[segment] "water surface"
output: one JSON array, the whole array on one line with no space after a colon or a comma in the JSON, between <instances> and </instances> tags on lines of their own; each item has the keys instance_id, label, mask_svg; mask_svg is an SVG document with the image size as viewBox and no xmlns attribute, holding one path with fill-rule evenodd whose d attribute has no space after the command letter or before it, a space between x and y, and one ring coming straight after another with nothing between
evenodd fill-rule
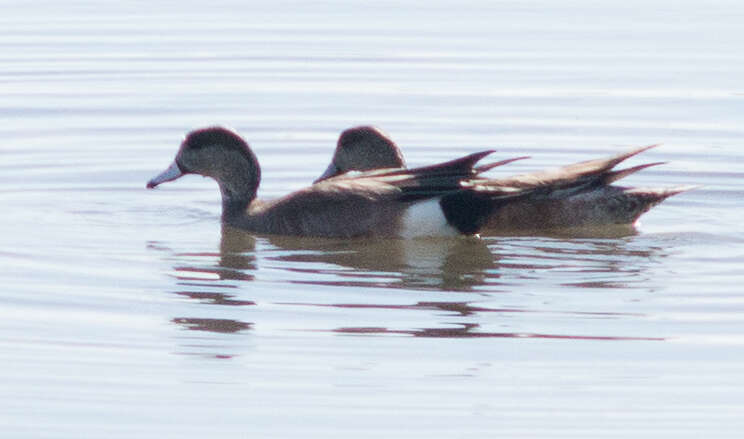
<instances>
[{"instance_id":1,"label":"water surface","mask_svg":"<svg viewBox=\"0 0 744 439\"><path fill-rule=\"evenodd\" d=\"M256 4L228 1L202 5L173 2L109 4L41 1L9 3L0 19L0 199L1 371L0 423L7 437L383 437L633 437L738 437L744 426L744 324L742 211L744 114L742 6L735 2L627 2L599 5L589 2L376 3L374 7L342 2ZM339 131L356 124L378 124L403 147L410 165L421 165L492 147L498 159L527 154L533 158L494 170L494 176L525 172L611 154L627 147L663 142L630 163L669 162L626 179L635 186L702 185L699 189L672 198L643 217L636 234L489 236L482 239L401 241L323 240L254 236L219 225L219 194L213 181L191 176L149 192L144 183L170 162L185 131L213 123L231 126L247 137L264 168L260 196L275 197L308 184L326 167Z\"/></svg>"}]
</instances>

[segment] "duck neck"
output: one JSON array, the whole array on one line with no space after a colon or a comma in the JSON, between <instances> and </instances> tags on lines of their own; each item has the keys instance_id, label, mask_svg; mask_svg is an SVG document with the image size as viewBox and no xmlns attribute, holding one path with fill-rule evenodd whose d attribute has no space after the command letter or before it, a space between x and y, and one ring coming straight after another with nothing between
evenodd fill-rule
<instances>
[{"instance_id":1,"label":"duck neck","mask_svg":"<svg viewBox=\"0 0 744 439\"><path fill-rule=\"evenodd\" d=\"M236 154L222 169L220 178L217 179L220 188L222 199L222 212L223 220L237 216L245 215L246 209L256 197L257 192L260 180L260 169L256 161Z\"/></svg>"},{"instance_id":2,"label":"duck neck","mask_svg":"<svg viewBox=\"0 0 744 439\"><path fill-rule=\"evenodd\" d=\"M243 194L236 194L228 190L221 186L222 200L222 215L223 219L227 219L237 217L245 214L246 210L250 204L255 199L255 195L251 196L246 196Z\"/></svg>"}]
</instances>

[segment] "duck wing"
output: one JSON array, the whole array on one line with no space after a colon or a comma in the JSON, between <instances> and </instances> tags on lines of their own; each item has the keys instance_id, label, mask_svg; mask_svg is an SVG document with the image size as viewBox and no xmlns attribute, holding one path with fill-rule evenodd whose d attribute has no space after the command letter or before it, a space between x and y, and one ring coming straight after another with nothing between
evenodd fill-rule
<instances>
[{"instance_id":1,"label":"duck wing","mask_svg":"<svg viewBox=\"0 0 744 439\"><path fill-rule=\"evenodd\" d=\"M439 213L435 205L429 214L433 216L442 215L441 220L461 234L473 234L479 230L492 210L507 199L515 198L530 191L518 188L509 188L505 191L498 191L494 188L476 188L467 183L481 172L474 166L493 151L483 151L437 165L408 169L400 168L345 174L325 180L270 203L255 203L251 206L242 226L259 232L290 235L347 237L360 236L401 236L401 228L407 224L407 210L414 205L433 200L439 203Z\"/></svg>"},{"instance_id":2,"label":"duck wing","mask_svg":"<svg viewBox=\"0 0 744 439\"><path fill-rule=\"evenodd\" d=\"M620 170L613 170L617 165L626 160L659 145L651 145L630 150L607 158L585 161L553 169L503 178L483 180L477 182L483 186L506 187L512 187L524 189L535 189L532 193L552 198L562 198L606 186L620 179L646 168L665 163L661 162L648 163Z\"/></svg>"}]
</instances>

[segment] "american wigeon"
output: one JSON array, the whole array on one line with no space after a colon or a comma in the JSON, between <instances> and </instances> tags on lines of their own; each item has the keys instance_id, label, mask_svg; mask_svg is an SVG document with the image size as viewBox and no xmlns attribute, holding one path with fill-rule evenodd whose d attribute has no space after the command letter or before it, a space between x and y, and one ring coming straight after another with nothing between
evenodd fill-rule
<instances>
[{"instance_id":1,"label":"american wigeon","mask_svg":"<svg viewBox=\"0 0 744 439\"><path fill-rule=\"evenodd\" d=\"M493 151L483 151L448 162L414 169L399 169L337 176L272 201L256 200L261 175L258 161L246 142L236 133L221 127L210 127L191 132L187 135L170 167L147 183L148 189L191 173L210 177L217 181L222 195L222 219L225 224L258 233L285 235L329 237L379 236L400 237L473 235L478 231L492 211L525 195L528 191L513 189L467 187L467 181L499 163L476 167L476 163Z\"/></svg>"},{"instance_id":2,"label":"american wigeon","mask_svg":"<svg viewBox=\"0 0 744 439\"><path fill-rule=\"evenodd\" d=\"M480 179L469 183L503 189L509 187L530 191L529 195L492 211L482 231L495 232L507 232L529 230L546 230L582 227L600 227L612 225L631 225L645 212L668 197L689 189L693 186L680 186L665 188L633 188L611 185L616 181L633 173L662 163L649 163L621 170L613 170L618 164L631 157L656 146L652 145L631 150L608 158L586 161L554 169L497 179ZM384 168L405 168L405 163L399 148L390 138L377 128L369 126L361 126L348 129L341 134L330 165L316 182L350 171Z\"/></svg>"}]
</instances>

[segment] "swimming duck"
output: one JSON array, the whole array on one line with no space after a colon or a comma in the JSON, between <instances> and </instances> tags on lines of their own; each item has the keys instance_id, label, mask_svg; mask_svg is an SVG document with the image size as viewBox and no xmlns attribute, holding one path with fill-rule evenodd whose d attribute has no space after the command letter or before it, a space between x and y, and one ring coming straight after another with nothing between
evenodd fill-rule
<instances>
[{"instance_id":1,"label":"swimming duck","mask_svg":"<svg viewBox=\"0 0 744 439\"><path fill-rule=\"evenodd\" d=\"M467 183L484 187L513 188L530 192L526 196L493 210L483 228L484 232L509 232L531 230L549 230L634 224L641 215L668 197L688 190L692 186L680 186L665 188L638 188L615 186L613 182L643 169L661 164L662 162L649 163L621 170L613 170L619 163L658 145L653 145L634 149L606 158L581 162L554 169L495 179L478 178ZM360 126L345 130L340 136L330 165L316 182L351 171L364 171L383 168L405 168L405 162L398 146L383 131L371 126Z\"/></svg>"},{"instance_id":2,"label":"swimming duck","mask_svg":"<svg viewBox=\"0 0 744 439\"><path fill-rule=\"evenodd\" d=\"M183 141L173 163L166 170L146 183L149 189L187 174L198 174L215 179L222 194L222 220L226 224L256 233L303 236L333 237L377 236L410 238L422 236L475 235L491 212L527 194L529 190L509 188L467 186L467 182L502 162L476 167L478 162L494 151L478 152L452 161L414 169L397 169L338 175L273 201L263 201L256 198L261 176L258 161L248 145L237 133L222 127L209 127L190 132Z\"/></svg>"}]
</instances>

